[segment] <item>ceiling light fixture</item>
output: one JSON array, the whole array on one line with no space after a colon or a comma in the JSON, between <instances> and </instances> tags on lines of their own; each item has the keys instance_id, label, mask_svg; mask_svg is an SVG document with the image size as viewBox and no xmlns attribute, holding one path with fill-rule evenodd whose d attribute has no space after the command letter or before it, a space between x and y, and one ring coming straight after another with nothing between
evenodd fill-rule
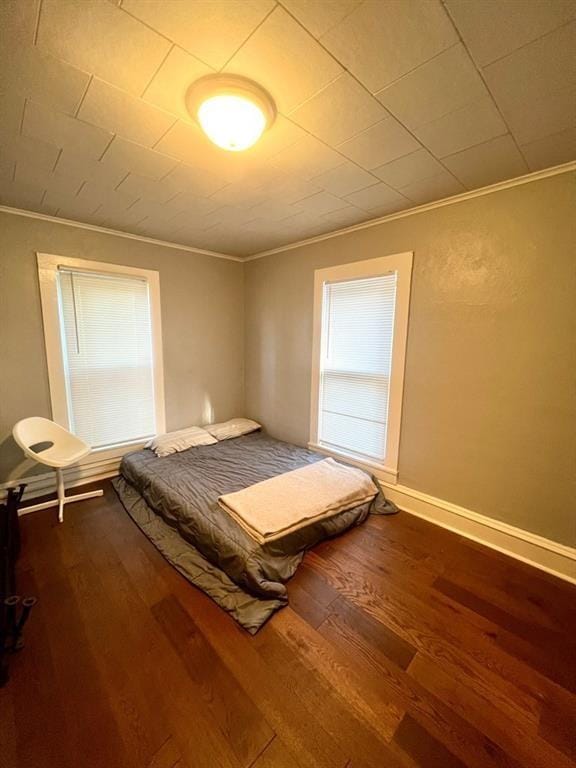
<instances>
[{"instance_id":1,"label":"ceiling light fixture","mask_svg":"<svg viewBox=\"0 0 576 768\"><path fill-rule=\"evenodd\" d=\"M262 135L273 123L276 115L276 107L270 95L256 83L249 79L236 75L216 74L203 77L191 85L186 96L186 102L188 110L211 141L223 149L236 152L243 151L254 145Z\"/></svg>"}]
</instances>

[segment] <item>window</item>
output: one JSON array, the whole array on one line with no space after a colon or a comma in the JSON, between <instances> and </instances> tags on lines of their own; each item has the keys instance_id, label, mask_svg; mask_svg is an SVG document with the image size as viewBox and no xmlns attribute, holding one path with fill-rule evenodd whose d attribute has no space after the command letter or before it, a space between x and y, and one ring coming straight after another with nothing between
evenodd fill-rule
<instances>
[{"instance_id":1,"label":"window","mask_svg":"<svg viewBox=\"0 0 576 768\"><path fill-rule=\"evenodd\" d=\"M320 270L315 275L315 308L311 443L313 447L377 468L390 479L396 479L405 349L407 330L412 254L407 253Z\"/></svg>"},{"instance_id":2,"label":"window","mask_svg":"<svg viewBox=\"0 0 576 768\"><path fill-rule=\"evenodd\" d=\"M94 449L108 449L123 445L140 443L164 429L164 417L158 272L38 254L53 418L87 442Z\"/></svg>"}]
</instances>

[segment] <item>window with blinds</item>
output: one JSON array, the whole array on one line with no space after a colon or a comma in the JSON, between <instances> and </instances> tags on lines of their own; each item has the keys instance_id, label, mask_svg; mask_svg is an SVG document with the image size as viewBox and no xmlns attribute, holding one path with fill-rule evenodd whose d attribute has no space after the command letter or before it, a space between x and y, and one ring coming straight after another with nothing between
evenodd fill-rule
<instances>
[{"instance_id":1,"label":"window with blinds","mask_svg":"<svg viewBox=\"0 0 576 768\"><path fill-rule=\"evenodd\" d=\"M89 272L59 267L57 278L62 349L70 429L95 449L143 440L156 433L151 312L147 279L129 275Z\"/></svg>"},{"instance_id":2,"label":"window with blinds","mask_svg":"<svg viewBox=\"0 0 576 768\"><path fill-rule=\"evenodd\" d=\"M322 318L318 410L318 441L321 446L373 461L382 462L386 456L387 433L397 279L396 272L380 276L323 283Z\"/></svg>"}]
</instances>

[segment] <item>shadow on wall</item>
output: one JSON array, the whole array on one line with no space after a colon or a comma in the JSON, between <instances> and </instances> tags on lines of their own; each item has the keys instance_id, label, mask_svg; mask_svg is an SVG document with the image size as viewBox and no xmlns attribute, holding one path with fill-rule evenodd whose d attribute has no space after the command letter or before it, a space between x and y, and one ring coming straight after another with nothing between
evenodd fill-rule
<instances>
[{"instance_id":1,"label":"shadow on wall","mask_svg":"<svg viewBox=\"0 0 576 768\"><path fill-rule=\"evenodd\" d=\"M0 444L0 484L17 481L21 479L46 472L46 468L31 459L25 457L23 451L15 442L11 434L8 434Z\"/></svg>"}]
</instances>

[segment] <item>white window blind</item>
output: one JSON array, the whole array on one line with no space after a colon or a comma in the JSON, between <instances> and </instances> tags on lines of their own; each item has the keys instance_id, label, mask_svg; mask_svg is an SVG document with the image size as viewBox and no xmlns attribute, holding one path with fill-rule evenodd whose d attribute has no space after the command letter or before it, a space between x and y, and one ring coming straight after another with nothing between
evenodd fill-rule
<instances>
[{"instance_id":1,"label":"white window blind","mask_svg":"<svg viewBox=\"0 0 576 768\"><path fill-rule=\"evenodd\" d=\"M320 445L382 462L386 454L387 424L396 296L396 272L381 276L325 283L323 290L322 335L321 347L318 438Z\"/></svg>"},{"instance_id":2,"label":"white window blind","mask_svg":"<svg viewBox=\"0 0 576 768\"><path fill-rule=\"evenodd\" d=\"M153 352L150 303L147 280L141 278L121 275L92 273L59 268L58 277L60 318L70 429L94 448L111 446L147 438L155 433Z\"/></svg>"}]
</instances>

